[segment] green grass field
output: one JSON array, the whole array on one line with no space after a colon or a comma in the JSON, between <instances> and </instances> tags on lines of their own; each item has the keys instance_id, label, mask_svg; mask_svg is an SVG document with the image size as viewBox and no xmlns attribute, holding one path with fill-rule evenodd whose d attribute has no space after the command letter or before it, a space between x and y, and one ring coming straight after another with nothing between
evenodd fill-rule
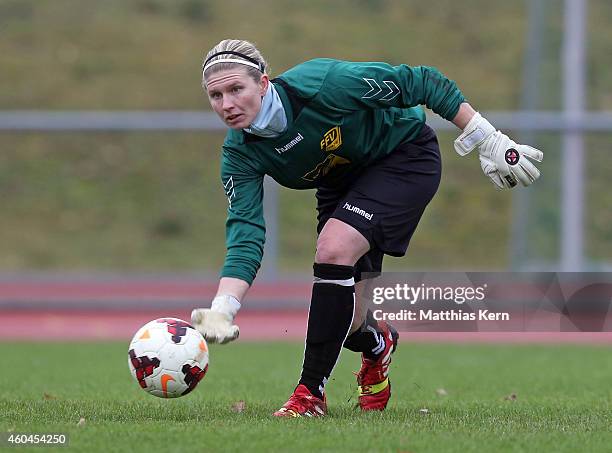
<instances>
[{"instance_id":1,"label":"green grass field","mask_svg":"<svg viewBox=\"0 0 612 453\"><path fill-rule=\"evenodd\" d=\"M387 451L434 452L445 451L610 451L612 440L611 423L612 395L610 383L612 372L609 347L588 346L428 345L403 343L397 351L392 371L393 397L387 412L362 414L352 409L355 402L352 371L358 368L358 356L345 351L328 387L330 414L326 419L274 419L269 415L283 403L293 387L302 360L302 344L263 343L245 343L211 348L211 369L196 391L183 399L160 400L143 393L128 373L125 343L57 344L5 344L1 345L4 366L0 375L0 431L68 432L71 451ZM244 410L236 409L235 404L244 400ZM437 389L444 389L448 395L440 395ZM515 393L516 399L505 399Z\"/></svg>"}]
</instances>

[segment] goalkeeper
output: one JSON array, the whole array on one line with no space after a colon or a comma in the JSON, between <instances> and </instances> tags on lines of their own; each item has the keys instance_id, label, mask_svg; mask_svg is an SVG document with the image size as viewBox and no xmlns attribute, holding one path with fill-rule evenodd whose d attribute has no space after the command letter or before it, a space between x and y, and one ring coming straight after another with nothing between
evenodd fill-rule
<instances>
[{"instance_id":1,"label":"goalkeeper","mask_svg":"<svg viewBox=\"0 0 612 453\"><path fill-rule=\"evenodd\" d=\"M266 61L249 41L223 40L206 54L202 69L203 85L212 107L229 128L222 150L221 179L229 204L226 226L227 252L216 297L210 307L193 310L192 324L211 342L225 343L238 338L239 330L233 321L261 263L265 238L263 210L263 177L267 174L283 186L295 189L316 189L318 230L313 283L303 364L298 384L289 399L274 416L319 416L327 413L325 387L343 347L362 354L362 365L357 377L361 410L384 410L390 397L389 365L399 337L393 326L377 320L358 302L363 272L381 272L384 255L403 256L424 210L436 192L440 182L441 160L436 134L425 123L424 105L462 130L453 147L462 156L477 150L483 172L499 190L532 183L541 175L530 160L542 161L542 151L512 141L472 108L455 84L434 68L321 59L307 61L270 80Z\"/></svg>"}]
</instances>

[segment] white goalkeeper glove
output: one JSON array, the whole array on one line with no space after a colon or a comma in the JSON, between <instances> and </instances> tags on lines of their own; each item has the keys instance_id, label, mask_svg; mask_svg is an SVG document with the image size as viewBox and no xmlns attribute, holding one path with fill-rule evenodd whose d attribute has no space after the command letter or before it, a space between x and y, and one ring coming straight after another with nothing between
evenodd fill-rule
<instances>
[{"instance_id":1,"label":"white goalkeeper glove","mask_svg":"<svg viewBox=\"0 0 612 453\"><path fill-rule=\"evenodd\" d=\"M212 343L219 343L223 344L235 340L239 335L239 327L233 324L234 318L240 307L240 303L234 296L228 295L214 297L210 309L194 309L191 314L191 320L193 325L204 337L208 341Z\"/></svg>"},{"instance_id":2,"label":"white goalkeeper glove","mask_svg":"<svg viewBox=\"0 0 612 453\"><path fill-rule=\"evenodd\" d=\"M497 130L484 118L477 112L466 126L461 134L454 142L454 146L457 153L463 156L478 148L481 166L483 171L499 189L511 188L517 185L517 179L526 187L539 178L540 172L528 158L541 163L544 154L539 150L527 145L517 144L506 135Z\"/></svg>"}]
</instances>

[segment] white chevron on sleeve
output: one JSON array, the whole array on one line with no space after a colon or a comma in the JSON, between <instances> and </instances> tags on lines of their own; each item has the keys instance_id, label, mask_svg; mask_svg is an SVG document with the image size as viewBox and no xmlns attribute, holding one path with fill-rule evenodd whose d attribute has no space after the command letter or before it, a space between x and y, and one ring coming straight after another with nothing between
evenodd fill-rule
<instances>
[{"instance_id":1,"label":"white chevron on sleeve","mask_svg":"<svg viewBox=\"0 0 612 453\"><path fill-rule=\"evenodd\" d=\"M369 85L369 89L362 97L362 99L374 99L378 98L378 100L383 101L390 101L399 95L401 91L394 81L386 80L382 81L385 86L388 90L384 90L376 80L371 78L365 78L364 76L363 80Z\"/></svg>"},{"instance_id":2,"label":"white chevron on sleeve","mask_svg":"<svg viewBox=\"0 0 612 453\"><path fill-rule=\"evenodd\" d=\"M231 208L231 204L232 200L236 197L233 179L233 176L230 176L225 184L224 182L223 184L230 209Z\"/></svg>"},{"instance_id":3,"label":"white chevron on sleeve","mask_svg":"<svg viewBox=\"0 0 612 453\"><path fill-rule=\"evenodd\" d=\"M379 84L373 79L365 78L362 79L369 85L370 89L369 91L362 96L362 99L369 99L374 97L381 93L382 91ZM372 84L373 82L376 86L376 89Z\"/></svg>"},{"instance_id":4,"label":"white chevron on sleeve","mask_svg":"<svg viewBox=\"0 0 612 453\"><path fill-rule=\"evenodd\" d=\"M400 89L397 86L393 81L383 80L383 82L389 89L389 93L384 96L379 100L384 100L389 101L395 98L400 93Z\"/></svg>"}]
</instances>

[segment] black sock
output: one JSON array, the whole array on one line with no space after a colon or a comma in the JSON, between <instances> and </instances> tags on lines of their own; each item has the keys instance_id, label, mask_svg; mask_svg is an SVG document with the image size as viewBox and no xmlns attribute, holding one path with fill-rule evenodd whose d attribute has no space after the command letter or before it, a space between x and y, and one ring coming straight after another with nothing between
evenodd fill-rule
<instances>
[{"instance_id":1,"label":"black sock","mask_svg":"<svg viewBox=\"0 0 612 453\"><path fill-rule=\"evenodd\" d=\"M366 319L359 329L349 335L344 343L344 347L355 352L362 352L367 359L376 360L384 350L385 342L378 326L378 322L374 319L372 311L368 309Z\"/></svg>"},{"instance_id":2,"label":"black sock","mask_svg":"<svg viewBox=\"0 0 612 453\"><path fill-rule=\"evenodd\" d=\"M309 313L304 359L301 377L299 383L305 385L315 397L322 398L323 389L336 363L352 322L354 307L354 295L353 266L314 263L314 280Z\"/></svg>"}]
</instances>

